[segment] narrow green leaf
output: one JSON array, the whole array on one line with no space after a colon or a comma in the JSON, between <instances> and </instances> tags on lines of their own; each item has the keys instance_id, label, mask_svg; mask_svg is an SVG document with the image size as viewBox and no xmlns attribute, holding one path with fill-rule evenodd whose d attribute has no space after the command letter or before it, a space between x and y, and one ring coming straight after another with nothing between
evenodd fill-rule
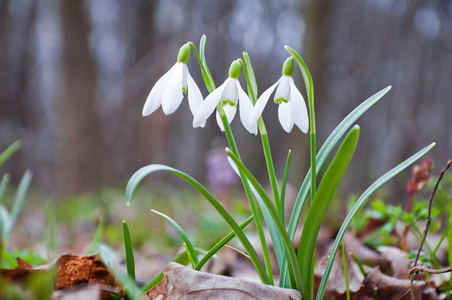
<instances>
[{"instance_id":1,"label":"narrow green leaf","mask_svg":"<svg viewBox=\"0 0 452 300\"><path fill-rule=\"evenodd\" d=\"M103 234L104 234L105 224L104 220L101 218L100 217L98 224L98 226L93 238L88 247L86 253L85 251L85 255L91 255L98 252L99 250L99 246L101 242Z\"/></svg>"},{"instance_id":2,"label":"narrow green leaf","mask_svg":"<svg viewBox=\"0 0 452 300\"><path fill-rule=\"evenodd\" d=\"M341 122L333 131L327 139L319 151L316 157L317 164L316 167L316 173L318 173L326 159L336 144L361 115L363 114L387 93L391 87L389 86L370 97L357 107L341 121ZM291 217L289 222L288 229L289 235L293 241L301 214L302 210L310 188L311 176L311 170L308 170L307 174L301 186L300 190L293 208Z\"/></svg>"},{"instance_id":3,"label":"narrow green leaf","mask_svg":"<svg viewBox=\"0 0 452 300\"><path fill-rule=\"evenodd\" d=\"M330 274L334 259L339 247L340 242L344 235L353 218L359 210L365 203L370 195L381 186L396 175L402 171L421 157L429 151L436 143L432 143L415 154L397 166L386 173L373 183L360 197L350 211L342 224L340 229L337 235L330 254L330 257L327 263L319 288L317 295L318 300L322 299L325 291L327 282Z\"/></svg>"},{"instance_id":4,"label":"narrow green leaf","mask_svg":"<svg viewBox=\"0 0 452 300\"><path fill-rule=\"evenodd\" d=\"M187 248L190 253L189 253L192 257L195 263L195 265L199 263L196 252L193 245L188 237L182 228L178 223L168 216L160 212L155 210L150 210L153 212L161 216L171 223L172 226L177 230L179 234L187 245Z\"/></svg>"},{"instance_id":5,"label":"narrow green leaf","mask_svg":"<svg viewBox=\"0 0 452 300\"><path fill-rule=\"evenodd\" d=\"M14 226L16 221L24 202L25 197L31 182L32 176L32 172L28 169L24 174L20 182L15 195L9 220L10 221L4 224L4 230L5 230L3 235L4 239L3 241L5 242L8 240L10 233Z\"/></svg>"},{"instance_id":6,"label":"narrow green leaf","mask_svg":"<svg viewBox=\"0 0 452 300\"><path fill-rule=\"evenodd\" d=\"M11 223L10 218L10 216L6 208L2 205L0 205L0 223L1 239L3 243L3 246L1 242L0 245L0 250L5 246L4 243L6 242L7 234L9 234L9 224Z\"/></svg>"},{"instance_id":7,"label":"narrow green leaf","mask_svg":"<svg viewBox=\"0 0 452 300\"><path fill-rule=\"evenodd\" d=\"M127 272L128 284L126 288L125 288L128 293L128 294L131 299L135 299L136 290L135 271L135 264L133 251L133 247L132 243L129 229L126 221L124 219L123 222L123 229L124 241L126 257Z\"/></svg>"},{"instance_id":8,"label":"narrow green leaf","mask_svg":"<svg viewBox=\"0 0 452 300\"><path fill-rule=\"evenodd\" d=\"M0 184L0 204L1 204L4 197L6 193L7 189L10 179L10 178L9 174L5 174L2 179L1 183Z\"/></svg>"},{"instance_id":9,"label":"narrow green leaf","mask_svg":"<svg viewBox=\"0 0 452 300\"><path fill-rule=\"evenodd\" d=\"M329 203L333 196L337 186L351 159L355 150L359 136L359 126L355 125L349 132L345 138L334 159L325 174L319 186L313 202L310 207L304 225L299 245L298 260L302 274L307 274L308 278L304 282L302 293L303 297L308 300L308 287L313 284L313 279L308 275L313 273L312 257L314 253L317 236Z\"/></svg>"},{"instance_id":10,"label":"narrow green leaf","mask_svg":"<svg viewBox=\"0 0 452 300\"><path fill-rule=\"evenodd\" d=\"M367 273L364 268L362 262L352 253L350 253L350 255L354 260L355 262L358 266L360 271L363 276L366 276L366 272Z\"/></svg>"},{"instance_id":11,"label":"narrow green leaf","mask_svg":"<svg viewBox=\"0 0 452 300\"><path fill-rule=\"evenodd\" d=\"M224 246L233 250L247 258L250 259L250 258L247 254L240 250L236 248L229 245L226 245Z\"/></svg>"},{"instance_id":12,"label":"narrow green leaf","mask_svg":"<svg viewBox=\"0 0 452 300\"><path fill-rule=\"evenodd\" d=\"M196 270L201 270L201 269L210 258L211 258L222 248L231 240L237 235L232 231L211 248L201 259L198 264L193 268ZM240 228L243 230L254 218L254 216L250 216L250 217L246 219L243 223L240 224Z\"/></svg>"},{"instance_id":13,"label":"narrow green leaf","mask_svg":"<svg viewBox=\"0 0 452 300\"><path fill-rule=\"evenodd\" d=\"M346 255L344 243L343 239L342 238L341 247L342 257L343 265L344 275L346 286L346 296L347 300L350 300L350 296L349 279L347 267L346 260Z\"/></svg>"},{"instance_id":14,"label":"narrow green leaf","mask_svg":"<svg viewBox=\"0 0 452 300\"><path fill-rule=\"evenodd\" d=\"M264 264L266 271L268 277L271 285L274 283L273 278L273 273L271 265L271 262L267 245L266 238L264 233L259 210L256 204L248 181L241 172L239 169L238 174L241 179L243 187L252 211L258 233L260 243L261 243L262 252L264 259ZM231 129L224 110L222 106L218 104L217 111L221 119L229 145L232 151L238 158L240 161L240 155ZM266 154L266 160L268 164L268 162ZM243 61L240 62L243 64Z\"/></svg>"},{"instance_id":15,"label":"narrow green leaf","mask_svg":"<svg viewBox=\"0 0 452 300\"><path fill-rule=\"evenodd\" d=\"M21 148L21 144L20 140L17 140L6 149L0 154L0 167L16 152Z\"/></svg>"},{"instance_id":16,"label":"narrow green leaf","mask_svg":"<svg viewBox=\"0 0 452 300\"><path fill-rule=\"evenodd\" d=\"M185 173L173 168L167 166L154 164L155 165L149 165L142 168L135 172L129 180L126 189L126 200L129 205L134 191L143 178L152 173L159 171L165 171L173 173L183 179L190 184L202 194L211 204L228 224L235 233L241 242L250 257L257 272L263 283L270 284L270 280L255 250L245 235L236 222L232 217L208 190L197 181Z\"/></svg>"},{"instance_id":17,"label":"narrow green leaf","mask_svg":"<svg viewBox=\"0 0 452 300\"><path fill-rule=\"evenodd\" d=\"M54 259L56 255L57 251L57 243L56 238L57 240L56 218L56 214L54 205L51 203L47 203L46 206L46 239L47 253L47 257L48 261L50 261Z\"/></svg>"},{"instance_id":18,"label":"narrow green leaf","mask_svg":"<svg viewBox=\"0 0 452 300\"><path fill-rule=\"evenodd\" d=\"M164 275L162 270L157 276L152 279L152 281L147 284L142 288L141 292L143 293L148 291L158 284L163 278ZM172 260L172 261L183 265L187 265L189 262L188 256L186 251L184 251L181 253Z\"/></svg>"},{"instance_id":19,"label":"narrow green leaf","mask_svg":"<svg viewBox=\"0 0 452 300\"><path fill-rule=\"evenodd\" d=\"M269 210L266 206L264 201L257 191L253 185L250 185L250 187L254 196L258 201L260 207L270 235L279 267L287 269L288 263L287 259L288 255L284 248L282 240L280 236L276 225ZM237 166L234 161L230 160L230 164L233 169L239 176L240 172ZM285 286L285 282L280 281L280 286L285 287L291 287L289 286ZM293 275L293 271L291 274ZM283 278L284 276L280 277Z\"/></svg>"},{"instance_id":20,"label":"narrow green leaf","mask_svg":"<svg viewBox=\"0 0 452 300\"><path fill-rule=\"evenodd\" d=\"M267 208L277 228L279 235L282 239L282 241L288 254L290 263L290 267L292 267L294 273L296 284L296 289L300 289L302 285L301 276L300 270L298 266L297 261L295 250L289 237L286 231L285 226L280 218L278 213L273 203L257 180L247 168L243 164L240 160L231 150L227 149L227 153L237 166L240 171L244 174L261 198L264 204L260 206L264 211L264 207Z\"/></svg>"}]
</instances>

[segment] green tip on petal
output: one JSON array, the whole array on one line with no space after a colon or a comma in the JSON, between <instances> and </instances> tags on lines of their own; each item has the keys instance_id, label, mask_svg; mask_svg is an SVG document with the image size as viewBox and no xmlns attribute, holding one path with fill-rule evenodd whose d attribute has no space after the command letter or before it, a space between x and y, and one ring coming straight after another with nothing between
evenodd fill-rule
<instances>
[{"instance_id":1,"label":"green tip on petal","mask_svg":"<svg viewBox=\"0 0 452 300\"><path fill-rule=\"evenodd\" d=\"M292 56L287 59L286 60L283 65L282 71L282 75L285 76L292 76L293 72L294 62L293 63L293 58Z\"/></svg>"},{"instance_id":2,"label":"green tip on petal","mask_svg":"<svg viewBox=\"0 0 452 300\"><path fill-rule=\"evenodd\" d=\"M241 65L239 59L236 60L231 63L231 65L229 71L229 77L232 78L238 79L241 71Z\"/></svg>"},{"instance_id":3,"label":"green tip on petal","mask_svg":"<svg viewBox=\"0 0 452 300\"><path fill-rule=\"evenodd\" d=\"M185 64L187 64L188 61L190 56L190 47L189 43L185 43L180 49L177 58L177 62L181 62Z\"/></svg>"}]
</instances>

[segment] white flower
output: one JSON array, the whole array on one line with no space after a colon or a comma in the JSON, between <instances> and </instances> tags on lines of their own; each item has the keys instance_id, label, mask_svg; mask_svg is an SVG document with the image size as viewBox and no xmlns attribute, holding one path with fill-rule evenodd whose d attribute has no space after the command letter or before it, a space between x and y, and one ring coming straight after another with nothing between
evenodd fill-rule
<instances>
[{"instance_id":1,"label":"white flower","mask_svg":"<svg viewBox=\"0 0 452 300\"><path fill-rule=\"evenodd\" d=\"M143 116L147 116L152 113L161 105L164 113L168 115L174 112L180 105L184 97L184 93L188 93L188 99L190 110L194 116L201 103L203 98L200 90L189 73L188 68L186 64L190 53L190 46L186 43L179 52L178 60L172 68L157 81L148 96L142 112Z\"/></svg>"},{"instance_id":2,"label":"white flower","mask_svg":"<svg viewBox=\"0 0 452 300\"><path fill-rule=\"evenodd\" d=\"M239 61L234 61L231 65L229 76L224 83L207 96L207 97L200 106L194 117L193 124L194 128L202 126L218 105L220 105L224 108L229 124L233 119L237 111L237 107L239 104L240 118L244 126L250 133L257 134L257 123L252 124L250 121L250 117L253 107L251 101L243 89L242 89L238 79L241 67ZM221 130L225 131L218 112L216 114L217 122Z\"/></svg>"},{"instance_id":3,"label":"white flower","mask_svg":"<svg viewBox=\"0 0 452 300\"><path fill-rule=\"evenodd\" d=\"M278 117L283 129L287 132L291 132L294 125L297 125L302 132L307 133L309 126L307 108L302 95L295 85L292 77L293 63L292 57L290 59L292 65L292 69L289 67L288 71L283 68L283 76L273 85L264 92L258 99L253 109L250 119L251 124L256 124L264 109L273 91L277 87L274 98L275 103L279 104L278 113Z\"/></svg>"}]
</instances>

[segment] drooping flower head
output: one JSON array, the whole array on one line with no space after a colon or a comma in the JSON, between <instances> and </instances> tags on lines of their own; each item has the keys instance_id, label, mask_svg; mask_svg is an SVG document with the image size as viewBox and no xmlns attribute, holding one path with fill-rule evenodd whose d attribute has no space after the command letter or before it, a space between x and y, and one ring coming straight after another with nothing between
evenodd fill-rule
<instances>
[{"instance_id":1,"label":"drooping flower head","mask_svg":"<svg viewBox=\"0 0 452 300\"><path fill-rule=\"evenodd\" d=\"M250 122L250 118L253 106L251 101L242 88L238 80L241 70L241 65L239 59L232 62L229 71L229 76L224 83L207 96L207 97L200 106L194 117L193 123L193 127L197 127L202 126L218 105L222 106L227 116L228 122L231 123L236 113L238 104L239 106L240 114L240 118L244 126L250 133L257 134L257 126L256 122L254 125ZM218 112L217 111L216 116L218 125L223 132L224 128Z\"/></svg>"},{"instance_id":2,"label":"drooping flower head","mask_svg":"<svg viewBox=\"0 0 452 300\"><path fill-rule=\"evenodd\" d=\"M190 110L194 116L202 101L203 97L198 87L189 73L187 65L190 55L190 45L188 43L183 45L180 49L177 57L177 61L173 67L157 81L148 96L142 112L143 116L147 116L152 113L161 105L164 113L168 115L174 112L180 105L184 97L184 93L188 93L188 99Z\"/></svg>"},{"instance_id":3,"label":"drooping flower head","mask_svg":"<svg viewBox=\"0 0 452 300\"><path fill-rule=\"evenodd\" d=\"M264 92L258 99L251 115L250 122L255 125L261 115L273 91L276 89L274 97L274 102L279 105L278 110L278 118L283 128L286 132L290 132L295 124L302 132L307 133L309 126L307 108L303 97L295 85L292 77L294 64L292 56L284 62L282 73L282 77L273 85Z\"/></svg>"}]
</instances>

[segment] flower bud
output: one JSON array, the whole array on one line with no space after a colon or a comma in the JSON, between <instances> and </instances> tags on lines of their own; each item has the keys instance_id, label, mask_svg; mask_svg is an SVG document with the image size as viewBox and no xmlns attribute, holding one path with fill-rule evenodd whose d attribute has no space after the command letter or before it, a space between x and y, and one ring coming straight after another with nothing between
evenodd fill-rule
<instances>
[{"instance_id":1,"label":"flower bud","mask_svg":"<svg viewBox=\"0 0 452 300\"><path fill-rule=\"evenodd\" d=\"M282 71L282 75L285 76L292 76L293 72L294 63L293 62L293 58L292 56L285 60L285 61L283 65Z\"/></svg>"},{"instance_id":2,"label":"flower bud","mask_svg":"<svg viewBox=\"0 0 452 300\"><path fill-rule=\"evenodd\" d=\"M189 43L185 43L180 49L177 58L177 62L181 62L185 64L187 64L188 61L190 56L190 47Z\"/></svg>"},{"instance_id":3,"label":"flower bud","mask_svg":"<svg viewBox=\"0 0 452 300\"><path fill-rule=\"evenodd\" d=\"M231 64L229 71L229 77L231 78L238 79L241 71L241 65L239 60L238 59L234 61Z\"/></svg>"}]
</instances>

